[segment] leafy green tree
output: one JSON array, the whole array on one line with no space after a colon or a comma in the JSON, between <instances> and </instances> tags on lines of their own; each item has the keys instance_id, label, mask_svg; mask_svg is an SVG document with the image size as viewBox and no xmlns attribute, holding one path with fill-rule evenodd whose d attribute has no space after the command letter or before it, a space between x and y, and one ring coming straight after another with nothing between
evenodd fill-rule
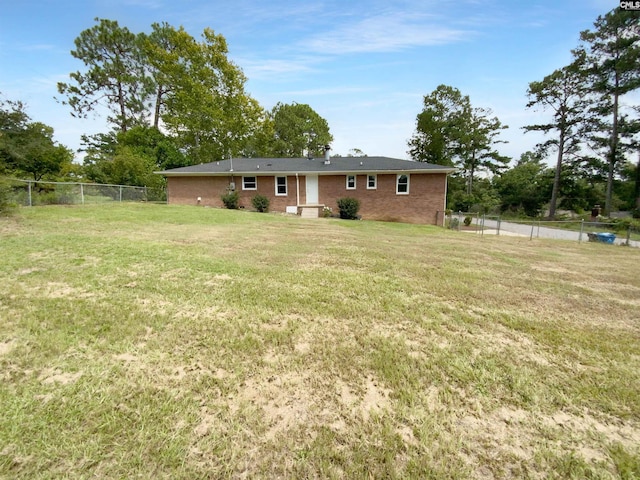
<instances>
[{"instance_id":1,"label":"leafy green tree","mask_svg":"<svg viewBox=\"0 0 640 480\"><path fill-rule=\"evenodd\" d=\"M588 106L588 102L586 78L581 69L582 61L577 61L572 64L557 70L545 77L542 81L530 83L527 93L529 100L527 108L540 107L544 110L551 110L552 118L548 123L526 126L525 131L540 131L546 134L554 133L553 137L539 146L544 152L554 148L557 154L555 172L549 207L549 214L551 218L555 217L558 200L560 193L560 182L565 156L576 155L579 151L583 136L582 126L584 114Z\"/></svg>"},{"instance_id":2,"label":"leafy green tree","mask_svg":"<svg viewBox=\"0 0 640 480\"><path fill-rule=\"evenodd\" d=\"M367 157L367 154L359 148L353 148L351 149L350 149L347 155L347 157Z\"/></svg>"},{"instance_id":3,"label":"leafy green tree","mask_svg":"<svg viewBox=\"0 0 640 480\"><path fill-rule=\"evenodd\" d=\"M145 186L160 191L164 185L164 178L154 173L155 171L186 166L188 163L186 158L179 150L172 139L153 127L137 126L123 132L113 133L109 135L102 134L85 140L90 142L85 159L85 175L91 180L98 183Z\"/></svg>"},{"instance_id":4,"label":"leafy green tree","mask_svg":"<svg viewBox=\"0 0 640 480\"><path fill-rule=\"evenodd\" d=\"M0 174L6 174L13 171L16 157L20 155L18 143L22 132L26 129L30 119L25 110L24 104L19 101L4 100L0 99Z\"/></svg>"},{"instance_id":5,"label":"leafy green tree","mask_svg":"<svg viewBox=\"0 0 640 480\"><path fill-rule=\"evenodd\" d=\"M440 165L453 166L455 153L467 114L470 109L470 101L468 96L463 96L457 88L445 85L440 85L431 93L423 98L423 111L417 115L416 130L408 144L410 148L409 153L415 161L426 162Z\"/></svg>"},{"instance_id":6,"label":"leafy green tree","mask_svg":"<svg viewBox=\"0 0 640 480\"><path fill-rule=\"evenodd\" d=\"M156 110L165 127L176 139L179 145L186 150L194 164L227 157L239 153L257 128L262 114L262 107L243 90L246 78L241 70L227 58L228 50L225 38L210 29L204 29L200 43L181 28L177 30L164 24L155 28L145 45L149 62L153 68L157 90L156 99Z\"/></svg>"},{"instance_id":7,"label":"leafy green tree","mask_svg":"<svg viewBox=\"0 0 640 480\"><path fill-rule=\"evenodd\" d=\"M71 164L73 160L73 154L67 147L57 144L53 139L53 128L38 122L28 124L23 132L19 141L19 152L15 159L15 166L17 171L28 175L32 178L37 181L47 178L57 178L65 168L65 166Z\"/></svg>"},{"instance_id":8,"label":"leafy green tree","mask_svg":"<svg viewBox=\"0 0 640 480\"><path fill-rule=\"evenodd\" d=\"M272 110L271 115L275 137L273 145L273 156L285 157L322 156L324 152L324 146L330 144L333 140L327 121L306 104L295 103L289 104L278 103Z\"/></svg>"},{"instance_id":9,"label":"leafy green tree","mask_svg":"<svg viewBox=\"0 0 640 480\"><path fill-rule=\"evenodd\" d=\"M182 26L177 30L164 21L163 23L152 23L152 33L142 40L142 49L154 82L154 101L153 126L158 129L161 117L165 110L168 95L175 91L175 86L172 82L172 78L186 73L178 55L179 36L187 35Z\"/></svg>"},{"instance_id":10,"label":"leafy green tree","mask_svg":"<svg viewBox=\"0 0 640 480\"><path fill-rule=\"evenodd\" d=\"M24 103L17 101L0 101L0 170L6 174L10 173L19 176L27 176L37 181L47 178L56 179L64 172L70 169L73 158L72 152L66 147L57 143L53 139L53 128L40 122L32 122L25 110Z\"/></svg>"},{"instance_id":11,"label":"leafy green tree","mask_svg":"<svg viewBox=\"0 0 640 480\"><path fill-rule=\"evenodd\" d=\"M131 147L124 146L119 148L114 158L103 166L110 180L110 183L121 185L148 186L157 176L152 175L155 165L152 158L134 151Z\"/></svg>"},{"instance_id":12,"label":"leafy green tree","mask_svg":"<svg viewBox=\"0 0 640 480\"><path fill-rule=\"evenodd\" d=\"M84 118L91 112L95 112L99 105L105 104L111 113L107 119L118 130L123 132L135 125L145 124L146 107L145 103L153 88L152 80L147 74L145 63L140 46L144 36L133 34L125 27L120 27L117 21L96 18L97 25L83 31L75 40L75 50L71 51L72 56L82 61L88 69L85 73L77 71L70 74L71 83L58 83L58 91L67 98L63 102L71 107L72 115Z\"/></svg>"},{"instance_id":13,"label":"leafy green tree","mask_svg":"<svg viewBox=\"0 0 640 480\"><path fill-rule=\"evenodd\" d=\"M246 139L242 148L239 153L243 156L248 158L265 157L275 157L275 127L274 122L269 112L262 111L258 117L257 121L251 133Z\"/></svg>"},{"instance_id":14,"label":"leafy green tree","mask_svg":"<svg viewBox=\"0 0 640 480\"><path fill-rule=\"evenodd\" d=\"M447 208L451 209L455 211L489 213L497 211L500 207L501 201L498 193L489 178L480 178L476 179L474 189L471 194L467 193L467 179L466 175L458 173L450 176L448 183Z\"/></svg>"},{"instance_id":15,"label":"leafy green tree","mask_svg":"<svg viewBox=\"0 0 640 480\"><path fill-rule=\"evenodd\" d=\"M593 176L583 175L579 169L573 168L569 165L564 165L561 177L561 188L562 194L559 200L559 208L574 211L580 213L584 211L590 211L595 204L603 205L605 198L605 183L602 182L599 175Z\"/></svg>"},{"instance_id":16,"label":"leafy green tree","mask_svg":"<svg viewBox=\"0 0 640 480\"><path fill-rule=\"evenodd\" d=\"M590 88L597 101L591 110L595 117L592 128L592 146L598 150L603 151L607 162L607 179L604 211L607 215L611 210L614 178L618 164L624 159L625 153L630 147L629 138L635 128L634 123L629 117L631 112L624 112L621 100L626 95L640 88L640 23L636 12L615 8L603 16L599 16L594 24L595 29L581 32L582 45L574 52L576 56L585 58L586 72L590 77Z\"/></svg>"},{"instance_id":17,"label":"leafy green tree","mask_svg":"<svg viewBox=\"0 0 640 480\"><path fill-rule=\"evenodd\" d=\"M502 212L522 213L531 217L538 216L549 197L549 193L552 188L552 179L550 171L543 162L540 153L524 152L514 166L493 179L494 186L501 199L501 208Z\"/></svg>"},{"instance_id":18,"label":"leafy green tree","mask_svg":"<svg viewBox=\"0 0 640 480\"><path fill-rule=\"evenodd\" d=\"M259 104L244 91L246 78L240 69L229 60L226 40L211 29L205 29L199 42L182 28L177 29L165 23L154 23L150 35L134 34L114 21L96 18L97 25L82 32L75 41L76 49L71 52L73 56L83 61L88 70L70 74L72 82L59 84L58 88L75 116L85 117L90 112L97 111L98 104L105 104L110 111L109 121L114 127L114 134L127 131L137 126L146 126L151 118L156 129L161 127L174 138L177 146L188 155L191 163L200 163L235 155L250 148L250 141L269 129L264 121L266 114ZM104 156L113 158L115 141L104 143L105 138L96 137L87 141L91 148L90 165L101 162ZM90 167L98 177L98 170Z\"/></svg>"},{"instance_id":19,"label":"leafy green tree","mask_svg":"<svg viewBox=\"0 0 640 480\"><path fill-rule=\"evenodd\" d=\"M481 170L496 173L505 167L509 159L499 154L494 147L496 143L504 143L497 138L501 130L506 128L496 117L490 118L491 110L472 107L469 96L463 96L457 88L440 84L430 95L424 97L423 110L417 117L416 131L408 144L410 148L409 152L414 160L459 167L466 178L466 195L472 195L476 173Z\"/></svg>"},{"instance_id":20,"label":"leafy green tree","mask_svg":"<svg viewBox=\"0 0 640 480\"><path fill-rule=\"evenodd\" d=\"M493 146L497 143L506 143L497 138L501 130L508 128L500 123L497 117L489 118L492 110L480 108L472 108L467 115L466 123L460 133L460 138L456 151L458 160L457 164L467 178L466 193L470 196L473 192L473 187L476 171L483 170L495 174L503 170L509 162L509 158L500 154Z\"/></svg>"},{"instance_id":21,"label":"leafy green tree","mask_svg":"<svg viewBox=\"0 0 640 480\"><path fill-rule=\"evenodd\" d=\"M632 211L638 208L637 201L639 194L636 190L637 186L637 180L640 175L638 171L638 165L630 161L626 161L621 165L620 172L620 180L614 183L614 196L620 198L622 208L626 210Z\"/></svg>"},{"instance_id":22,"label":"leafy green tree","mask_svg":"<svg viewBox=\"0 0 640 480\"><path fill-rule=\"evenodd\" d=\"M92 135L82 135L80 152L84 152L83 169L86 178L96 183L112 183L102 168L103 163L112 159L116 153L117 142L115 130L108 133L100 133Z\"/></svg>"},{"instance_id":23,"label":"leafy green tree","mask_svg":"<svg viewBox=\"0 0 640 480\"><path fill-rule=\"evenodd\" d=\"M153 160L153 166L154 170L163 170L181 167L189 165L188 160L178 148L172 138L164 134L158 129L154 127L141 126L137 126L125 132L118 133L116 137L117 145L117 150L126 147L138 155L147 157Z\"/></svg>"}]
</instances>

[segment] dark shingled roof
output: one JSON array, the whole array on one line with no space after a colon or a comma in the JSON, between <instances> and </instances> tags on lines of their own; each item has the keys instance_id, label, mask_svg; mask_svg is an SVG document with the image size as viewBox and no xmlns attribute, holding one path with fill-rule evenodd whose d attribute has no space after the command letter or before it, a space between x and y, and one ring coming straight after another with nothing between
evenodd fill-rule
<instances>
[{"instance_id":1,"label":"dark shingled roof","mask_svg":"<svg viewBox=\"0 0 640 480\"><path fill-rule=\"evenodd\" d=\"M231 173L238 175L245 174L261 175L307 173L318 174L355 173L391 173L398 172L443 173L451 173L456 170L450 167L387 157L331 157L328 162L323 158L237 158L155 172L167 176L206 176L227 175Z\"/></svg>"}]
</instances>

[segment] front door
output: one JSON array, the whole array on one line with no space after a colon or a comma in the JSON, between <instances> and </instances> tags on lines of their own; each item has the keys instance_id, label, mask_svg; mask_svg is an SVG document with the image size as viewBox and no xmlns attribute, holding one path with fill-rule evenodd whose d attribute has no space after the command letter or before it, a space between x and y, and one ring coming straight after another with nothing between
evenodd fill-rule
<instances>
[{"instance_id":1,"label":"front door","mask_svg":"<svg viewBox=\"0 0 640 480\"><path fill-rule=\"evenodd\" d=\"M318 196L318 175L307 175L305 185L306 183L306 205L317 205L319 201Z\"/></svg>"}]
</instances>

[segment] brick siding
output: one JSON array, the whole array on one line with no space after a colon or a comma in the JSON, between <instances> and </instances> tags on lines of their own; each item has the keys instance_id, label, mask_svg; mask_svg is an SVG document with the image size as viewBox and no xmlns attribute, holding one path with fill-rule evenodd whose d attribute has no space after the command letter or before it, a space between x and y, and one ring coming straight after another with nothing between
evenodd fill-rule
<instances>
[{"instance_id":1,"label":"brick siding","mask_svg":"<svg viewBox=\"0 0 640 480\"><path fill-rule=\"evenodd\" d=\"M408 195L396 195L396 174L377 174L377 189L367 189L367 175L356 175L356 190L346 190L346 175L319 175L318 180L318 189L319 203L332 208L334 213L338 214L337 199L344 197L357 198L361 204L359 213L363 219L429 224L436 224L439 219L437 212L445 209L446 174L433 174L411 173ZM257 176L257 190L242 190L242 176L168 177L168 203L175 204L198 205L216 207L223 207L221 196L226 193L230 182L234 180L236 188L240 195L240 206L252 210L251 198L259 193L270 199L270 211L284 212L287 206L297 205L296 184L296 176L287 176L287 196L275 196L275 176ZM301 174L298 179L300 204L305 204L305 177Z\"/></svg>"}]
</instances>

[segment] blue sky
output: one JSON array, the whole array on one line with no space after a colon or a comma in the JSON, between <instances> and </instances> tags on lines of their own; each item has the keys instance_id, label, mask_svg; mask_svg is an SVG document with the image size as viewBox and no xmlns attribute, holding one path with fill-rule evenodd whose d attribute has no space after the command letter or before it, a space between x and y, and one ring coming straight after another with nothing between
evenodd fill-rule
<instances>
[{"instance_id":1,"label":"blue sky","mask_svg":"<svg viewBox=\"0 0 640 480\"><path fill-rule=\"evenodd\" d=\"M523 133L521 127L545 119L545 114L525 109L527 86L568 63L581 31L592 28L594 20L620 3L612 0L552 0L532 1L482 0L308 0L304 1L266 0L1 0L0 33L0 91L4 99L23 100L32 119L54 127L56 140L76 150L80 145L80 135L109 131L104 118L72 119L68 108L54 101L57 81L68 81L70 71L82 70L84 65L69 54L80 31L94 26L94 17L116 20L134 32L149 31L151 23L165 21L176 27L182 25L196 39L207 26L227 39L230 57L248 76L247 91L268 110L278 102L306 103L327 120L334 138L332 153L345 155L354 147L368 154L407 158L407 141L415 130L415 117L422 109L422 99L440 84L450 85L469 95L473 106L493 109L493 114L510 127L501 136L510 143L499 146L500 152L515 158L535 145L542 137Z\"/></svg>"}]
</instances>

